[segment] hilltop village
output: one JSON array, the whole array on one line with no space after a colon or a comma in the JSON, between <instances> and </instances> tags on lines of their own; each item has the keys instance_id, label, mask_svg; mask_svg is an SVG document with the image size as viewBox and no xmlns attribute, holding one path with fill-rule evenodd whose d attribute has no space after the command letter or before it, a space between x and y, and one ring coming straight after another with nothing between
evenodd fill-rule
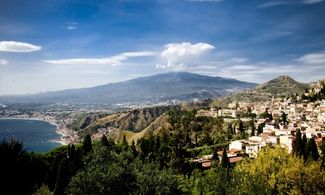
<instances>
[{"instance_id":1,"label":"hilltop village","mask_svg":"<svg viewBox=\"0 0 325 195\"><path fill-rule=\"evenodd\" d=\"M227 108L215 108L213 107L209 110L202 109L197 111L196 117L222 117L225 122L231 123L239 120L239 126L233 128L234 134L239 134L243 132L249 135L246 139L235 140L229 143L227 153L230 163L235 163L241 160L245 155L251 158L256 158L259 151L266 146L273 146L278 145L286 149L289 153L293 153L293 147L296 137L296 131L299 130L309 139L314 138L318 146L325 140L325 99L310 98L324 90L324 83L318 82L314 88L307 90L304 94L285 98L273 98L265 102L232 102L228 104ZM211 160L214 154L209 154L193 160L195 162L202 163L202 168L209 168L211 165ZM245 130L242 124L246 122L252 124ZM217 151L220 161L222 157L222 151Z\"/></svg>"}]
</instances>

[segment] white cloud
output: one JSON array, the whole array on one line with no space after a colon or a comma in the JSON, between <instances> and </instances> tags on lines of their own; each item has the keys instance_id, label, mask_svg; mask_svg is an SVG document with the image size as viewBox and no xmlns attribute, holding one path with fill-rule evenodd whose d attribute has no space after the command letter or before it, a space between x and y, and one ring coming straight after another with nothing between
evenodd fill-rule
<instances>
[{"instance_id":1,"label":"white cloud","mask_svg":"<svg viewBox=\"0 0 325 195\"><path fill-rule=\"evenodd\" d=\"M41 50L42 47L40 46L35 45L28 43L19 42L13 41L1 41L0 44L0 51L11 52L32 52L36 51Z\"/></svg>"},{"instance_id":2,"label":"white cloud","mask_svg":"<svg viewBox=\"0 0 325 195\"><path fill-rule=\"evenodd\" d=\"M248 61L250 59L244 58L233 58L229 60L229 63L244 63Z\"/></svg>"},{"instance_id":3,"label":"white cloud","mask_svg":"<svg viewBox=\"0 0 325 195\"><path fill-rule=\"evenodd\" d=\"M321 53L312 53L304 55L297 59L297 61L299 61L306 64L325 64L325 53L323 52L319 52Z\"/></svg>"},{"instance_id":4,"label":"white cloud","mask_svg":"<svg viewBox=\"0 0 325 195\"><path fill-rule=\"evenodd\" d=\"M281 1L271 1L269 2L268 2L261 4L256 7L261 8L266 8L278 6L291 4L289 2Z\"/></svg>"},{"instance_id":5,"label":"white cloud","mask_svg":"<svg viewBox=\"0 0 325 195\"><path fill-rule=\"evenodd\" d=\"M8 64L8 61L4 59L0 59L0 65L3 65Z\"/></svg>"},{"instance_id":6,"label":"white cloud","mask_svg":"<svg viewBox=\"0 0 325 195\"><path fill-rule=\"evenodd\" d=\"M242 71L251 70L258 69L258 67L254 65L234 65L236 66L232 66L227 69L233 70L237 70Z\"/></svg>"},{"instance_id":7,"label":"white cloud","mask_svg":"<svg viewBox=\"0 0 325 195\"><path fill-rule=\"evenodd\" d=\"M49 60L45 60L43 61L51 64L68 65L106 65L117 66L123 64L121 63L131 57L140 57L153 56L157 54L155 52L147 51L141 51L139 52L129 52L121 53L121 54L105 58L79 58L69 59Z\"/></svg>"},{"instance_id":8,"label":"white cloud","mask_svg":"<svg viewBox=\"0 0 325 195\"><path fill-rule=\"evenodd\" d=\"M73 30L77 28L76 26L67 26L66 28L69 30Z\"/></svg>"},{"instance_id":9,"label":"white cloud","mask_svg":"<svg viewBox=\"0 0 325 195\"><path fill-rule=\"evenodd\" d=\"M261 4L256 7L260 8L268 8L277 6L286 5L304 4L313 4L322 2L325 0L302 0L300 1L295 1L297 2L289 1L271 1Z\"/></svg>"},{"instance_id":10,"label":"white cloud","mask_svg":"<svg viewBox=\"0 0 325 195\"><path fill-rule=\"evenodd\" d=\"M77 27L78 23L76 22L67 22L66 25L66 29L69 30L73 30L77 29Z\"/></svg>"},{"instance_id":11,"label":"white cloud","mask_svg":"<svg viewBox=\"0 0 325 195\"><path fill-rule=\"evenodd\" d=\"M161 58L168 63L165 65L158 65L155 67L160 68L174 68L178 69L182 68L191 63L197 58L202 55L207 53L215 48L214 46L207 43L201 43L193 44L188 42L185 42L181 43L172 43L165 45L165 49L161 52Z\"/></svg>"},{"instance_id":12,"label":"white cloud","mask_svg":"<svg viewBox=\"0 0 325 195\"><path fill-rule=\"evenodd\" d=\"M311 4L323 2L325 0L303 0L303 4Z\"/></svg>"}]
</instances>

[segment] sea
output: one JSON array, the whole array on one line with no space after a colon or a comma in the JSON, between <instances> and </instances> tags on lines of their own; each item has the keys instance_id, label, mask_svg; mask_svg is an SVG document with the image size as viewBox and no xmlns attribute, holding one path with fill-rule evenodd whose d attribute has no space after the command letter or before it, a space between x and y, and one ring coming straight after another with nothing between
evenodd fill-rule
<instances>
[{"instance_id":1,"label":"sea","mask_svg":"<svg viewBox=\"0 0 325 195\"><path fill-rule=\"evenodd\" d=\"M47 152L61 145L60 143L56 141L60 136L56 131L57 127L47 122L38 120L14 119L0 119L0 139L1 143L5 138L7 140L11 138L15 138L23 141L23 145L25 150L31 152L31 151L38 152Z\"/></svg>"}]
</instances>

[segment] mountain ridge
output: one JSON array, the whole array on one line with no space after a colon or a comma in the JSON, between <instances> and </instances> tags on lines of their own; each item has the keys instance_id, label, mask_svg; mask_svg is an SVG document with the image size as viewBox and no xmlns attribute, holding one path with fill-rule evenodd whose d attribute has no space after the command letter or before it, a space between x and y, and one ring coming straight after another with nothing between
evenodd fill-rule
<instances>
[{"instance_id":1,"label":"mountain ridge","mask_svg":"<svg viewBox=\"0 0 325 195\"><path fill-rule=\"evenodd\" d=\"M228 94L232 91L248 89L256 86L258 84L220 77L214 77L186 72L168 72L159 74L138 78L116 83L111 83L94 87L76 89L72 89L21 96L5 96L0 97L0 103L32 103L36 102L41 103L67 103L102 104L124 104L140 102L159 103L174 100L185 101L197 99L213 98Z\"/></svg>"}]
</instances>

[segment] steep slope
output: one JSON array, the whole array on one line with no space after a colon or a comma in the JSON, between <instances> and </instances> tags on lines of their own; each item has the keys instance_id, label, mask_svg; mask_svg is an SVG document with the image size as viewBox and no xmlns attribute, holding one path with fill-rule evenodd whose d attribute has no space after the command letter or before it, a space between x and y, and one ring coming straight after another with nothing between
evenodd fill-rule
<instances>
[{"instance_id":1,"label":"steep slope","mask_svg":"<svg viewBox=\"0 0 325 195\"><path fill-rule=\"evenodd\" d=\"M170 125L168 121L168 115L165 114L165 113L160 116L147 127L141 131L139 132L135 132L124 130L119 130L118 129L115 135L115 140L118 142L122 141L124 137L125 136L128 142L131 143L133 141L137 142L138 140L151 134L155 135L161 133L163 129L167 129L171 126Z\"/></svg>"},{"instance_id":2,"label":"steep slope","mask_svg":"<svg viewBox=\"0 0 325 195\"><path fill-rule=\"evenodd\" d=\"M110 128L126 130L134 132L138 132L141 131L147 127L154 121L169 109L169 107L161 106L159 107L154 107L138 109L133 110L126 112L122 112L109 115L103 118L98 119L85 128L84 130L90 132L96 132L97 129L104 128Z\"/></svg>"},{"instance_id":3,"label":"steep slope","mask_svg":"<svg viewBox=\"0 0 325 195\"><path fill-rule=\"evenodd\" d=\"M160 74L146 77L142 77L124 82L114 83L90 88L76 89L22 96L4 96L0 97L0 102L5 104L16 103L38 103L45 104L62 103L85 104L110 104L143 103L155 103L173 100L191 100L195 98L199 99L212 98L221 96L237 90L252 88L257 84L219 77L213 77L189 73L187 72L170 72L168 73Z\"/></svg>"},{"instance_id":4,"label":"steep slope","mask_svg":"<svg viewBox=\"0 0 325 195\"><path fill-rule=\"evenodd\" d=\"M255 91L259 93L269 93L273 95L286 95L298 93L299 94L303 93L309 86L308 84L301 83L295 80L288 76L280 76L267 82L256 87Z\"/></svg>"},{"instance_id":5,"label":"steep slope","mask_svg":"<svg viewBox=\"0 0 325 195\"><path fill-rule=\"evenodd\" d=\"M219 99L214 101L214 104L220 106L220 104L226 105L231 102L238 101L245 101L258 102L271 100L272 96L276 97L285 96L289 96L293 94L302 94L305 90L306 89L310 88L310 84L301 83L295 80L288 76L280 76L276 78L262 84L251 90L247 90L243 92L241 92L235 93L229 96L220 98Z\"/></svg>"}]
</instances>

